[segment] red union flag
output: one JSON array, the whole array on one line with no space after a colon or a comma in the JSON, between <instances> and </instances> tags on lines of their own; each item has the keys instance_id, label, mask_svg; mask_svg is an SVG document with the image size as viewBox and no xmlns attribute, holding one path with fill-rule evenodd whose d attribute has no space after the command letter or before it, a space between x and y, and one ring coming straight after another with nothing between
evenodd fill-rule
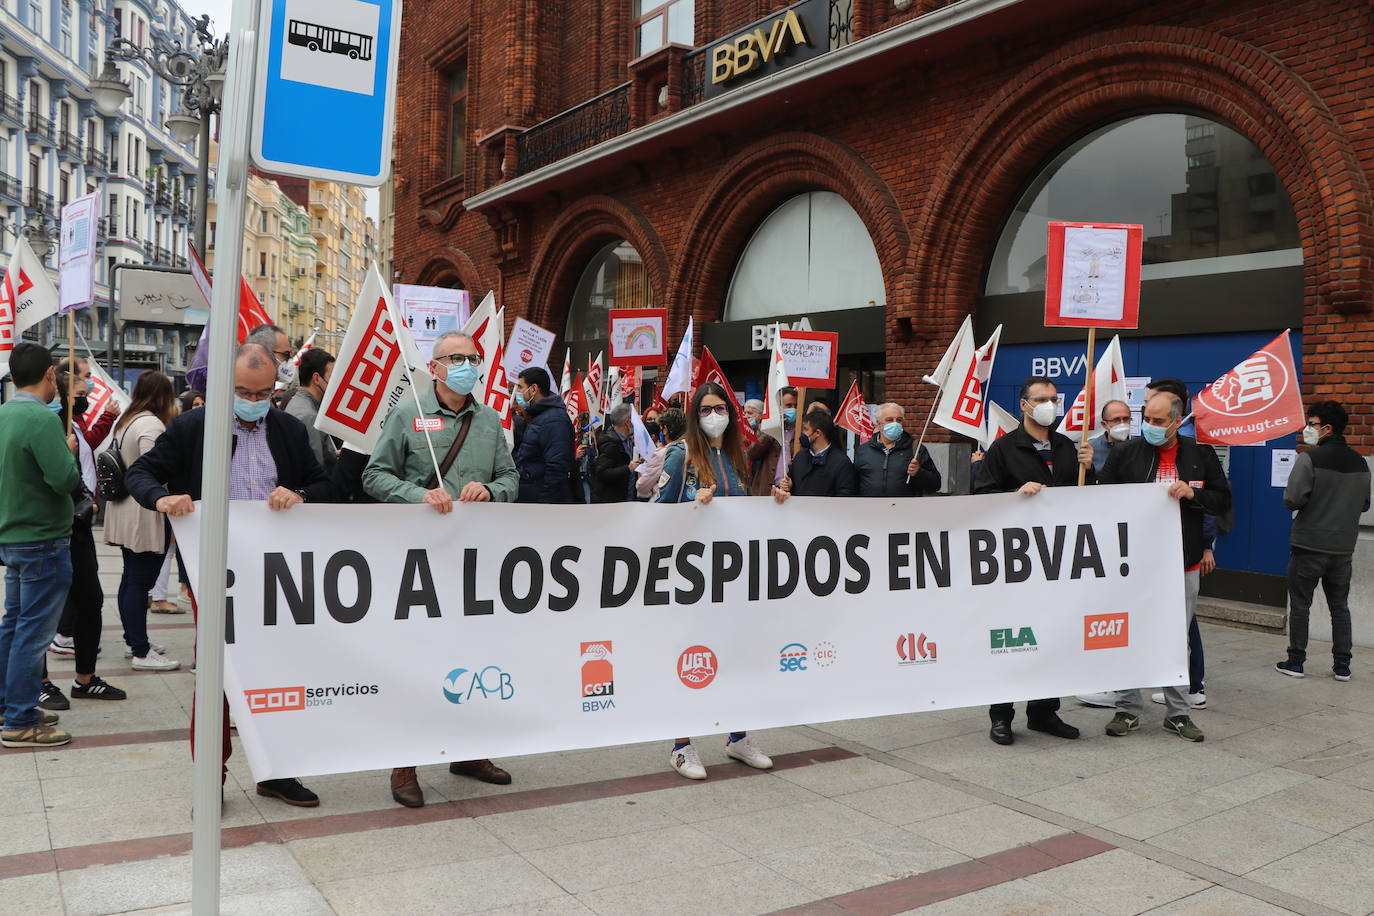
<instances>
[{"instance_id":1,"label":"red union flag","mask_svg":"<svg viewBox=\"0 0 1374 916\"><path fill-rule=\"evenodd\" d=\"M132 400L123 390L119 388L105 370L92 358L88 360L91 376L88 386L88 409L82 416L82 424L89 430L100 417L112 400L119 404L121 411L127 409ZM94 451L98 453L103 450L113 436L113 428L104 441Z\"/></svg>"},{"instance_id":2,"label":"red union flag","mask_svg":"<svg viewBox=\"0 0 1374 916\"><path fill-rule=\"evenodd\" d=\"M733 409L745 448L751 447L758 441L757 436L748 423L744 422L742 408L729 382L709 348L704 348L698 371L695 388L706 382L713 382L721 386L726 392Z\"/></svg>"},{"instance_id":3,"label":"red union flag","mask_svg":"<svg viewBox=\"0 0 1374 916\"><path fill-rule=\"evenodd\" d=\"M1198 394L1192 401L1198 441L1211 444L1242 445L1260 444L1301 430L1306 422L1289 336L1286 331Z\"/></svg>"},{"instance_id":4,"label":"red union flag","mask_svg":"<svg viewBox=\"0 0 1374 916\"><path fill-rule=\"evenodd\" d=\"M871 438L876 430L875 422L861 394L856 380L854 380L836 416L837 424L855 433L865 441Z\"/></svg>"},{"instance_id":5,"label":"red union flag","mask_svg":"<svg viewBox=\"0 0 1374 916\"><path fill-rule=\"evenodd\" d=\"M316 421L316 427L326 433L340 438L359 451L370 454L380 437L387 413L404 397L411 397L407 368L420 386L431 379L419 365L408 365L406 361L418 362L417 352L406 328L393 320L394 310L390 297L374 265L367 278L354 310Z\"/></svg>"},{"instance_id":6,"label":"red union flag","mask_svg":"<svg viewBox=\"0 0 1374 916\"><path fill-rule=\"evenodd\" d=\"M25 330L58 312L58 293L42 264L34 254L26 238L21 237L16 244L14 252L0 285L0 376L6 372L11 352Z\"/></svg>"}]
</instances>

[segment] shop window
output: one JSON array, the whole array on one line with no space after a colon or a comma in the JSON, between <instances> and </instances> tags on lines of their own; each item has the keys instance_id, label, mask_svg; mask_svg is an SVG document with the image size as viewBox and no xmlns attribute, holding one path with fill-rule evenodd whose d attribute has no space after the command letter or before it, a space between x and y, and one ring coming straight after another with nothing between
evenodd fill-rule
<instances>
[{"instance_id":1,"label":"shop window","mask_svg":"<svg viewBox=\"0 0 1374 916\"><path fill-rule=\"evenodd\" d=\"M608 336L609 310L617 308L648 308L654 305L652 290L645 266L638 252L628 241L621 239L607 243L596 253L582 273L570 303L564 337L570 341L604 340Z\"/></svg>"},{"instance_id":2,"label":"shop window","mask_svg":"<svg viewBox=\"0 0 1374 916\"><path fill-rule=\"evenodd\" d=\"M634 17L635 57L642 56L668 44L679 44L691 47L695 46L695 0L634 0L632 13Z\"/></svg>"},{"instance_id":3,"label":"shop window","mask_svg":"<svg viewBox=\"0 0 1374 916\"><path fill-rule=\"evenodd\" d=\"M1301 247L1291 201L1269 162L1250 140L1230 127L1195 115L1168 113L1130 117L1098 128L1070 145L1043 168L1017 202L1003 229L991 259L983 294L1000 295L1044 290L1047 226L1050 221L1095 221L1142 224L1144 228L1143 280L1301 265Z\"/></svg>"},{"instance_id":4,"label":"shop window","mask_svg":"<svg viewBox=\"0 0 1374 916\"><path fill-rule=\"evenodd\" d=\"M448 75L448 108L449 118L448 151L448 177L458 177L464 175L466 154L467 106L468 72L465 62Z\"/></svg>"},{"instance_id":5,"label":"shop window","mask_svg":"<svg viewBox=\"0 0 1374 916\"><path fill-rule=\"evenodd\" d=\"M808 192L789 199L766 217L744 248L727 293L724 321L737 321L886 304L881 264L866 225L844 198L832 191Z\"/></svg>"}]
</instances>

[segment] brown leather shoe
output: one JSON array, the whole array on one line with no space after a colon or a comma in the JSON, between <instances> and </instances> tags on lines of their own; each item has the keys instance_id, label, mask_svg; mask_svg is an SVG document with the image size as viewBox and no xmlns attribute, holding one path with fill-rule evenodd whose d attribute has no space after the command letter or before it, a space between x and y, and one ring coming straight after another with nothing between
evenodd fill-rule
<instances>
[{"instance_id":1,"label":"brown leather shoe","mask_svg":"<svg viewBox=\"0 0 1374 916\"><path fill-rule=\"evenodd\" d=\"M417 780L415 767L394 768L391 775L391 787L393 799L401 805L412 808L424 807L424 797Z\"/></svg>"},{"instance_id":2,"label":"brown leather shoe","mask_svg":"<svg viewBox=\"0 0 1374 916\"><path fill-rule=\"evenodd\" d=\"M513 780L508 772L492 763L489 759L467 761L450 763L449 772L455 775L467 776L487 783L499 785L509 785Z\"/></svg>"}]
</instances>

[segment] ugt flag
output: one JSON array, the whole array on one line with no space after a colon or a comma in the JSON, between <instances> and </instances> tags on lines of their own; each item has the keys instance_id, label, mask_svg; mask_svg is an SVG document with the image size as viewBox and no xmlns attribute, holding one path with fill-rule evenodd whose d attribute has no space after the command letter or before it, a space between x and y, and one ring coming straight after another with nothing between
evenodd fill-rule
<instances>
[{"instance_id":1,"label":"ugt flag","mask_svg":"<svg viewBox=\"0 0 1374 916\"><path fill-rule=\"evenodd\" d=\"M1211 444L1254 445L1300 431L1305 423L1305 415L1289 338L1290 332L1286 331L1199 393L1192 401L1198 441Z\"/></svg>"}]
</instances>

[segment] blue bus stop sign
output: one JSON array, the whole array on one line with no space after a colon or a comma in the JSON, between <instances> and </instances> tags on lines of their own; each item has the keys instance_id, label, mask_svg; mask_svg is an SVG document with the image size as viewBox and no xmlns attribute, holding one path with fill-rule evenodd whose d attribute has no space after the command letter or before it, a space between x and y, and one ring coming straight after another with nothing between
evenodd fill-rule
<instances>
[{"instance_id":1,"label":"blue bus stop sign","mask_svg":"<svg viewBox=\"0 0 1374 916\"><path fill-rule=\"evenodd\" d=\"M263 0L252 146L253 161L265 171L299 177L376 187L390 177L401 10L401 0Z\"/></svg>"}]
</instances>

